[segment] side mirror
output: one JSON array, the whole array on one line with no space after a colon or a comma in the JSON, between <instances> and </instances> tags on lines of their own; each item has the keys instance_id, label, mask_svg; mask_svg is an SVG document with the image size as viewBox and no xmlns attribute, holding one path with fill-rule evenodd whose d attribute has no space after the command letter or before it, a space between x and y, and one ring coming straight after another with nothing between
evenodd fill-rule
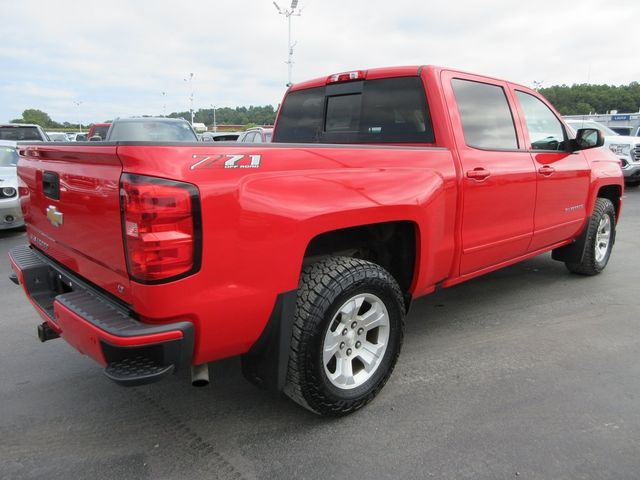
<instances>
[{"instance_id":1,"label":"side mirror","mask_svg":"<svg viewBox=\"0 0 640 480\"><path fill-rule=\"evenodd\" d=\"M89 138L89 141L102 141L102 137L99 135L94 135Z\"/></svg>"},{"instance_id":2,"label":"side mirror","mask_svg":"<svg viewBox=\"0 0 640 480\"><path fill-rule=\"evenodd\" d=\"M600 147L604 145L604 137L602 133L599 129L589 128L578 129L576 137L574 141L574 151Z\"/></svg>"},{"instance_id":3,"label":"side mirror","mask_svg":"<svg viewBox=\"0 0 640 480\"><path fill-rule=\"evenodd\" d=\"M77 142L86 141L87 139L86 135L82 135L80 134L76 136L76 140Z\"/></svg>"}]
</instances>

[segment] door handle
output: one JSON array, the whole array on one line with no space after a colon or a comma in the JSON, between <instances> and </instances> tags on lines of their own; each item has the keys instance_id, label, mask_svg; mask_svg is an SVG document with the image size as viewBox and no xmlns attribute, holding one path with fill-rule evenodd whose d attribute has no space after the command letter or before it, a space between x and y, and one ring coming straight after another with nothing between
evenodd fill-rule
<instances>
[{"instance_id":1,"label":"door handle","mask_svg":"<svg viewBox=\"0 0 640 480\"><path fill-rule=\"evenodd\" d=\"M544 165L538 169L538 172L543 175L548 176L552 175L555 171L556 170L552 167L548 165Z\"/></svg>"},{"instance_id":2,"label":"door handle","mask_svg":"<svg viewBox=\"0 0 640 480\"><path fill-rule=\"evenodd\" d=\"M490 172L482 167L479 167L472 170L466 172L466 177L480 181L481 181L489 177L490 176Z\"/></svg>"}]
</instances>

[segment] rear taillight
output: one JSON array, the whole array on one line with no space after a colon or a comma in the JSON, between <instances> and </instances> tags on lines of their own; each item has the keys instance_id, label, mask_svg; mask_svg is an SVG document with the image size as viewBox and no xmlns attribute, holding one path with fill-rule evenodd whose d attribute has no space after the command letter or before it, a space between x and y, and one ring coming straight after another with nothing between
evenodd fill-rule
<instances>
[{"instance_id":1,"label":"rear taillight","mask_svg":"<svg viewBox=\"0 0 640 480\"><path fill-rule=\"evenodd\" d=\"M190 184L152 177L127 174L123 174L121 180L121 202L123 233L129 274L132 279L144 283L159 283L177 279L191 274L198 270L200 265L201 237L199 199L197 187Z\"/></svg>"}]
</instances>

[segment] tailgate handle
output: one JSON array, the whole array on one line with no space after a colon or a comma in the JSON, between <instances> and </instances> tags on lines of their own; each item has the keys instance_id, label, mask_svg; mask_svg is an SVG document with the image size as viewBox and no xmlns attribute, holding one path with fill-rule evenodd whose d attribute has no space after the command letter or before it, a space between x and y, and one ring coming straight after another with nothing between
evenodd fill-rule
<instances>
[{"instance_id":1,"label":"tailgate handle","mask_svg":"<svg viewBox=\"0 0 640 480\"><path fill-rule=\"evenodd\" d=\"M42 186L44 195L50 198L55 200L59 200L60 196L59 177L58 173L55 172L45 171L42 178Z\"/></svg>"}]
</instances>

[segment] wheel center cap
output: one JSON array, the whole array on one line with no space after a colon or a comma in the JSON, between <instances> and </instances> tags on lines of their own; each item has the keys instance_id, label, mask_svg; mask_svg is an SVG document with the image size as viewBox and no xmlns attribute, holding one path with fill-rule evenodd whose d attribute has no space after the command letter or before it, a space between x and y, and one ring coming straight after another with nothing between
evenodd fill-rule
<instances>
[{"instance_id":1,"label":"wheel center cap","mask_svg":"<svg viewBox=\"0 0 640 480\"><path fill-rule=\"evenodd\" d=\"M351 330L347 333L346 338L346 342L347 346L352 347L355 345L355 340L356 334L354 330Z\"/></svg>"}]
</instances>

